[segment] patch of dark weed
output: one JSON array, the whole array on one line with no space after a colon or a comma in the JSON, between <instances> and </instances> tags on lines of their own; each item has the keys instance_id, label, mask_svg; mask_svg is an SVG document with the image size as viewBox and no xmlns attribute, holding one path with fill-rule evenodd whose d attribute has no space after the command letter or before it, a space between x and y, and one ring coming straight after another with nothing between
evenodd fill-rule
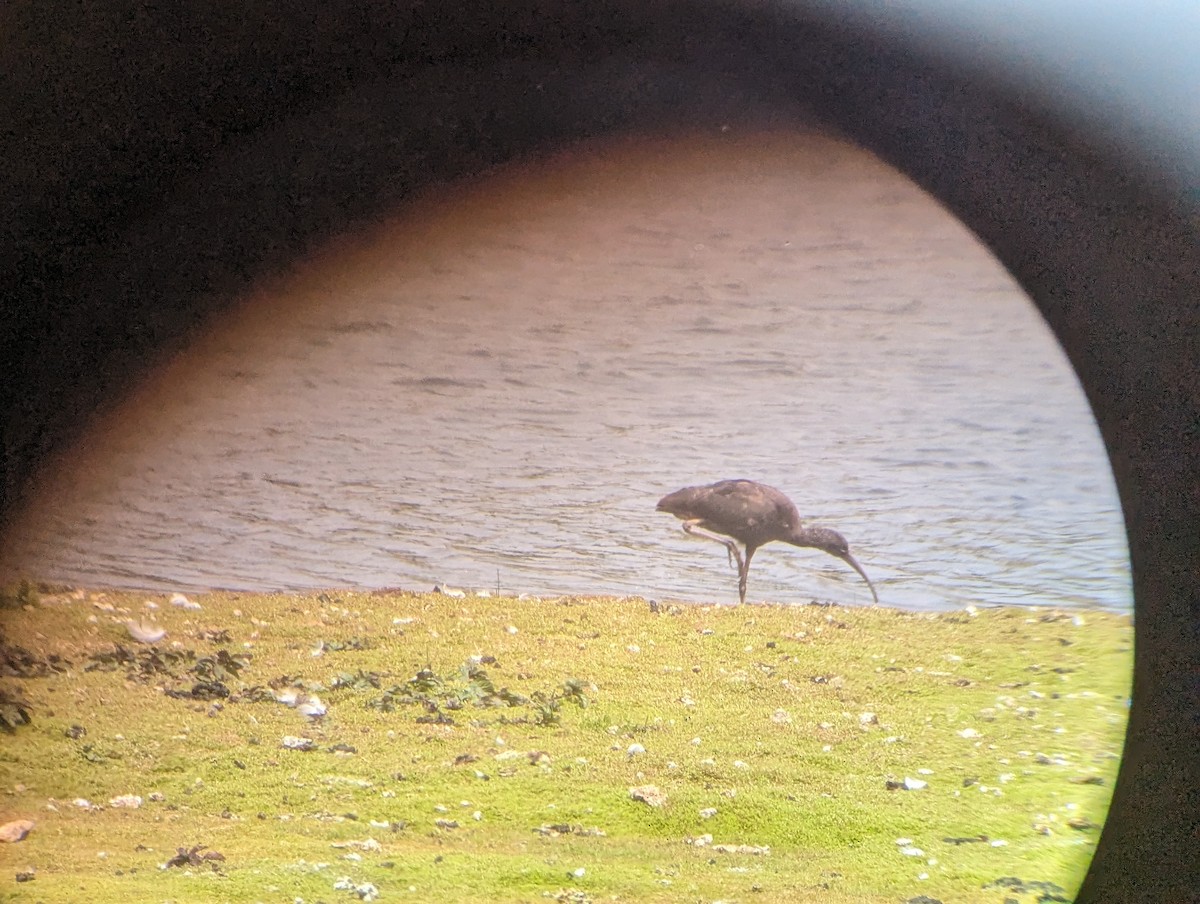
<instances>
[{"instance_id":1,"label":"patch of dark weed","mask_svg":"<svg viewBox=\"0 0 1200 904\"><path fill-rule=\"evenodd\" d=\"M70 661L54 653L42 655L28 650L18 645L7 643L0 637L0 676L24 678L44 678L53 674L66 672L71 665Z\"/></svg>"},{"instance_id":2,"label":"patch of dark weed","mask_svg":"<svg viewBox=\"0 0 1200 904\"><path fill-rule=\"evenodd\" d=\"M372 648L373 645L369 639L355 636L342 641L321 641L318 645L317 652L331 652L364 651Z\"/></svg>"},{"instance_id":3,"label":"patch of dark weed","mask_svg":"<svg viewBox=\"0 0 1200 904\"><path fill-rule=\"evenodd\" d=\"M40 601L39 589L36 583L27 579L21 579L0 589L0 609L17 609L38 605Z\"/></svg>"},{"instance_id":4,"label":"patch of dark weed","mask_svg":"<svg viewBox=\"0 0 1200 904\"><path fill-rule=\"evenodd\" d=\"M1037 880L1023 880L1017 877L1008 876L1000 878L983 886L984 889L995 888L1002 888L1021 895L1033 893L1038 893L1037 904L1048 904L1060 902L1070 902L1071 898L1067 897L1065 889L1052 882Z\"/></svg>"},{"instance_id":5,"label":"patch of dark weed","mask_svg":"<svg viewBox=\"0 0 1200 904\"><path fill-rule=\"evenodd\" d=\"M219 872L220 868L218 864L225 861L224 855L214 850L207 850L205 845L196 845L189 848L177 847L177 854L165 863L166 868L179 867L199 867L205 865L211 866L213 870Z\"/></svg>"},{"instance_id":6,"label":"patch of dark weed","mask_svg":"<svg viewBox=\"0 0 1200 904\"><path fill-rule=\"evenodd\" d=\"M494 657L469 660L454 672L439 676L430 666L422 669L406 682L386 688L381 695L368 701L368 706L386 713L396 712L408 707L419 707L425 712L415 720L423 724L454 724L454 718L448 714L469 707L475 709L528 709L531 714L518 716L502 715L498 721L503 724L523 724L554 725L561 720L561 706L563 702L571 702L582 708L588 704L583 680L571 679L550 691L536 690L527 696L503 686L498 687L482 665L484 661L495 663ZM344 687L381 687L367 677L341 685Z\"/></svg>"},{"instance_id":7,"label":"patch of dark weed","mask_svg":"<svg viewBox=\"0 0 1200 904\"><path fill-rule=\"evenodd\" d=\"M31 708L29 703L14 693L4 689L0 689L0 729L10 733L14 732L17 728L31 723Z\"/></svg>"},{"instance_id":8,"label":"patch of dark weed","mask_svg":"<svg viewBox=\"0 0 1200 904\"><path fill-rule=\"evenodd\" d=\"M161 676L177 678L196 660L195 650L179 650L152 648L134 650L117 643L112 649L97 651L88 656L83 668L85 672L99 671L108 672L124 669L129 680L146 683Z\"/></svg>"}]
</instances>

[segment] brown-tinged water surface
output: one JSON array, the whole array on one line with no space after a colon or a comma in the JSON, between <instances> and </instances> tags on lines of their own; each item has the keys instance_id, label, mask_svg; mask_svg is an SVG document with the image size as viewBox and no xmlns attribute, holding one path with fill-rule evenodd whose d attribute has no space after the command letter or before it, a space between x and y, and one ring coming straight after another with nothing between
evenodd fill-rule
<instances>
[{"instance_id":1,"label":"brown-tinged water surface","mask_svg":"<svg viewBox=\"0 0 1200 904\"><path fill-rule=\"evenodd\" d=\"M918 608L1011 604L1129 608L1128 554L1113 480L1095 424L1063 354L1023 292L966 229L903 177L858 148L817 134L733 130L685 139L595 144L451 188L306 262L287 278L262 287L240 310L172 362L41 479L41 491L4 545L3 569L51 580L154 589L281 589L450 585L539 594L637 594L657 598L736 601L736 579L719 545L683 536L673 518L653 511L658 496L686 484L747 475L788 491L808 521L842 530L887 605ZM748 600L871 602L866 587L850 569L822 553L774 544L755 557Z\"/></svg>"}]
</instances>

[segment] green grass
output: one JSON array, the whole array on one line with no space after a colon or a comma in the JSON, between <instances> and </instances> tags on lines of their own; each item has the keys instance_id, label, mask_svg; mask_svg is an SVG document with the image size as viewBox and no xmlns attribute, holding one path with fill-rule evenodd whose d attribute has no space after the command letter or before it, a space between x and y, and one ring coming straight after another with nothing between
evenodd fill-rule
<instances>
[{"instance_id":1,"label":"green grass","mask_svg":"<svg viewBox=\"0 0 1200 904\"><path fill-rule=\"evenodd\" d=\"M1 822L26 817L38 823L25 841L2 848L0 884L12 901L354 901L353 892L333 889L340 876L376 885L383 901L746 901L897 902L921 895L950 902L1034 902L1037 887L986 887L1005 877L1056 884L1069 901L1090 859L1119 765L1132 663L1131 619L1124 615L1007 609L935 614L876 609L679 606L655 615L644 601L601 598L547 600L332 591L318 596L219 594L194 597L202 611L181 610L149 593L51 593L5 614L5 658L24 647L24 672L57 653L62 671L4 680L4 688L29 703L32 722L0 737ZM229 699L191 699L198 661L223 651L249 657L216 673ZM313 723L267 692L293 685L318 693L329 714ZM146 615L168 630L157 660L125 634L124 619ZM180 849L199 845L225 856L217 864L160 869ZM630 787L655 784L669 799L658 810L630 798ZM686 841L707 834L718 844L769 847L767 853L722 852ZM381 847L350 861L336 844L370 838ZM312 738L316 751L284 750L285 735ZM122 793L145 798L139 810L109 806ZM887 790L907 777L929 782L921 790ZM908 837L924 856L903 856L899 839ZM562 834L539 834L547 824L576 827ZM427 667L439 681L409 682ZM28 868L35 879L14 885L13 875ZM119 643L134 659L111 656Z\"/></svg>"}]
</instances>

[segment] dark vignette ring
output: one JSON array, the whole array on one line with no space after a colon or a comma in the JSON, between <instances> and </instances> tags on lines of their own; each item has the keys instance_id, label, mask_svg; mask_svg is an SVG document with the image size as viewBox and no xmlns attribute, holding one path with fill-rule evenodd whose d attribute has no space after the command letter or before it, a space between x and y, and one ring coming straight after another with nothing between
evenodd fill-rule
<instances>
[{"instance_id":1,"label":"dark vignette ring","mask_svg":"<svg viewBox=\"0 0 1200 904\"><path fill-rule=\"evenodd\" d=\"M1194 851L1200 814L1197 634L1200 629L1200 480L1200 327L1200 254L1194 198L1176 196L1164 174L1086 130L1057 122L1011 83L904 40L813 12L751 3L680 2L656 7L625 0L576 6L526 0L497 11L421 6L399 9L300 2L231 8L206 1L167 12L127 3L87 9L65 2L11 4L3 14L0 68L6 75L0 183L6 216L2 245L0 500L10 514L38 460L64 444L154 360L214 315L240 290L341 231L368 223L426 187L592 135L716 127L727 118L789 122L815 116L880 154L934 194L982 238L1034 299L1068 353L1097 416L1121 494L1133 559L1137 629L1134 704L1114 806L1079 901L1192 900L1199 886Z\"/></svg>"}]
</instances>

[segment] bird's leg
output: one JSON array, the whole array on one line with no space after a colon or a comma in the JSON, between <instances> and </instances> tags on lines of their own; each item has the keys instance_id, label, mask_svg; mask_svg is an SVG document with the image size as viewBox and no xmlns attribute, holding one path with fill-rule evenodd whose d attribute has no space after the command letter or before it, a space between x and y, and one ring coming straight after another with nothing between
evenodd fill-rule
<instances>
[{"instance_id":1,"label":"bird's leg","mask_svg":"<svg viewBox=\"0 0 1200 904\"><path fill-rule=\"evenodd\" d=\"M744 563L739 570L739 587L740 603L744 605L747 586L748 574L751 560L756 548L755 546L747 545L745 555Z\"/></svg>"},{"instance_id":2,"label":"bird's leg","mask_svg":"<svg viewBox=\"0 0 1200 904\"><path fill-rule=\"evenodd\" d=\"M740 579L741 581L744 568L741 552L733 540L709 532L699 527L699 521L684 521L682 525L684 531L688 534L713 540L720 543L726 547L730 562L736 561Z\"/></svg>"}]
</instances>

